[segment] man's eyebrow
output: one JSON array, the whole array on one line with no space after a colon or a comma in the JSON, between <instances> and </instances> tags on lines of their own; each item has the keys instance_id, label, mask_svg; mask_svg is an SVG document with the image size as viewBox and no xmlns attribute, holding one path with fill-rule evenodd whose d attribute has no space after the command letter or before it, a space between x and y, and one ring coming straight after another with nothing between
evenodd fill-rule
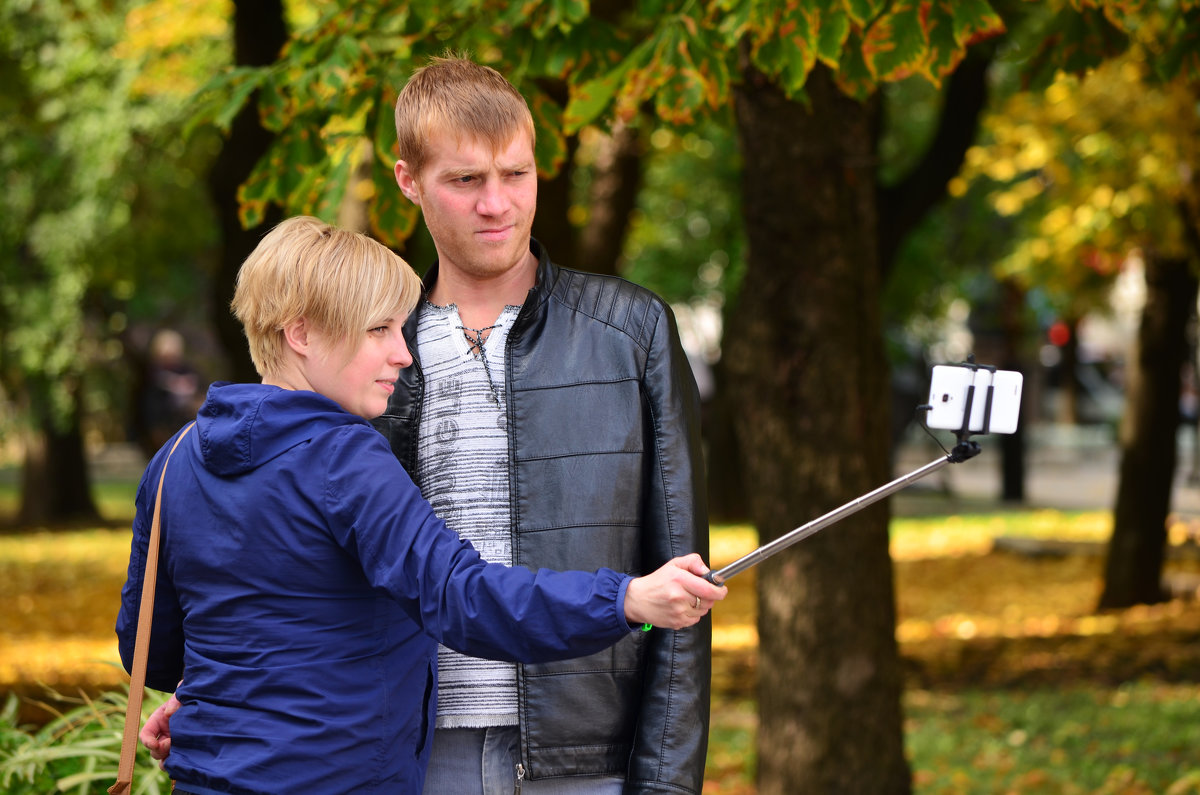
<instances>
[{"instance_id":1,"label":"man's eyebrow","mask_svg":"<svg viewBox=\"0 0 1200 795\"><path fill-rule=\"evenodd\" d=\"M441 170L440 173L446 176L452 177L461 176L473 176L479 173L479 169L472 166L467 166L449 166Z\"/></svg>"},{"instance_id":2,"label":"man's eyebrow","mask_svg":"<svg viewBox=\"0 0 1200 795\"><path fill-rule=\"evenodd\" d=\"M534 162L531 160L521 160L507 163L499 163L500 170L505 172L518 171L526 171L534 169Z\"/></svg>"}]
</instances>

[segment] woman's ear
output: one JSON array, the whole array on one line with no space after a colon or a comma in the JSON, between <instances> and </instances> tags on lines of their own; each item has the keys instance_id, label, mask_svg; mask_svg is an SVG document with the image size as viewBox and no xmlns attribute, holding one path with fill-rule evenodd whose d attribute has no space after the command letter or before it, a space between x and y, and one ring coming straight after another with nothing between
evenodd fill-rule
<instances>
[{"instance_id":1,"label":"woman's ear","mask_svg":"<svg viewBox=\"0 0 1200 795\"><path fill-rule=\"evenodd\" d=\"M300 356L308 356L311 344L309 327L305 318L302 317L287 324L283 328L284 338L290 348Z\"/></svg>"}]
</instances>

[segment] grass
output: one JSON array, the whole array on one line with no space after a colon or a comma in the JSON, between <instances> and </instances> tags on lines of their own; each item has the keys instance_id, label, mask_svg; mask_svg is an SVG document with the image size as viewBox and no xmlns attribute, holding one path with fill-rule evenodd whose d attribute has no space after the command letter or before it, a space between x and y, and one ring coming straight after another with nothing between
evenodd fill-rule
<instances>
[{"instance_id":1,"label":"grass","mask_svg":"<svg viewBox=\"0 0 1200 795\"><path fill-rule=\"evenodd\" d=\"M1102 557L1093 554L1110 532L1106 512L1011 511L967 516L897 518L892 525L898 608L897 632L906 672L905 737L917 795L1037 793L1200 793L1200 607L1195 601L1180 601L1104 615L1092 613L1100 587ZM112 626L128 555L127 529L94 529L57 532L38 530L0 536L0 703L6 692L24 696L17 722L45 720L43 683L62 693L94 694L120 688L126 679L117 666ZM756 649L754 569L732 582L730 596L714 613L713 711L706 794L747 795L754 792ZM721 566L756 546L756 534L746 526L721 526L712 533L712 564ZM998 550L993 542L1002 536L1076 542L1073 555L1035 557ZM130 484L104 484L99 500L106 517L127 513L133 497ZM1200 574L1195 558L1173 557L1168 565L1173 573ZM1171 537L1180 542L1189 528L1173 527ZM0 487L0 510L13 504Z\"/></svg>"},{"instance_id":2,"label":"grass","mask_svg":"<svg viewBox=\"0 0 1200 795\"><path fill-rule=\"evenodd\" d=\"M969 793L1014 793L1068 795L1075 793L1200 793L1200 762L1195 755L1200 743L1200 689L1196 684L1137 681L1106 689L1082 683L1061 688L1037 688L1027 691L969 689L961 692L912 691L906 696L906 738L914 759L916 791L933 795L965 795Z\"/></svg>"},{"instance_id":3,"label":"grass","mask_svg":"<svg viewBox=\"0 0 1200 795\"><path fill-rule=\"evenodd\" d=\"M963 516L896 518L890 527L898 603L897 635L907 673L905 739L917 795L1097 794L1200 793L1200 619L1200 603L1180 601L1103 615L1093 613L1100 588L1103 544L1111 529L1108 512L1011 511ZM745 795L754 792L756 631L753 568L732 584L730 597L714 612L714 698L706 794ZM712 542L714 566L739 557L757 544L751 527L716 528ZM1072 555L1033 556L996 550L998 537L1073 542ZM1169 561L1167 571L1192 575L1200 570L1194 555L1179 555ZM1176 551L1192 528L1172 526Z\"/></svg>"}]
</instances>

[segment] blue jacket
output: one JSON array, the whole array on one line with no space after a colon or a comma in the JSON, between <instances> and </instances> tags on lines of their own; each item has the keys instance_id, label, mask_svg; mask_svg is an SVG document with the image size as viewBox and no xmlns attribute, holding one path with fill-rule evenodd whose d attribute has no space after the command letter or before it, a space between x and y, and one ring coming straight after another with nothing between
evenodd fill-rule
<instances>
[{"instance_id":1,"label":"blue jacket","mask_svg":"<svg viewBox=\"0 0 1200 795\"><path fill-rule=\"evenodd\" d=\"M623 603L629 577L604 568L595 573L537 571L489 564L438 519L372 425L316 393L247 384L216 384L210 389L196 426L170 459L162 501L162 545L147 677L149 687L176 691L182 706L171 720L172 748L166 769L182 788L201 793L396 793L421 791L436 707L436 645L438 641L472 655L515 661L547 661L593 653L630 634ZM125 668L131 665L155 489L172 439L151 461L139 486L129 571L116 626Z\"/></svg>"}]
</instances>

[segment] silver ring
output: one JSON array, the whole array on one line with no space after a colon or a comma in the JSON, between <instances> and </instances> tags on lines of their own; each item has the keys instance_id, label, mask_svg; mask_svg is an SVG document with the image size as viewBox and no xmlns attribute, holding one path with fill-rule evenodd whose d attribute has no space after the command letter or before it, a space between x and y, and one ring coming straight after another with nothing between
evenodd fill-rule
<instances>
[{"instance_id":1,"label":"silver ring","mask_svg":"<svg viewBox=\"0 0 1200 795\"><path fill-rule=\"evenodd\" d=\"M693 606L694 609L699 609L701 604L701 600L699 596L695 596L695 602Z\"/></svg>"}]
</instances>

